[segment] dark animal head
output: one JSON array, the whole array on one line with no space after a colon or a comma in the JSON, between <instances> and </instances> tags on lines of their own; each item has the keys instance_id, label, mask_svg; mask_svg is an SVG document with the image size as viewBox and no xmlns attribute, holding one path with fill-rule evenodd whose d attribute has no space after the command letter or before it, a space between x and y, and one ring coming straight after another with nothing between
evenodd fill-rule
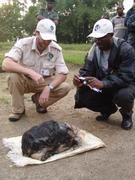
<instances>
[{"instance_id":1,"label":"dark animal head","mask_svg":"<svg viewBox=\"0 0 135 180\"><path fill-rule=\"evenodd\" d=\"M42 148L37 141L39 139L35 139L33 132L35 132L35 131L37 127L36 126L32 128L24 133L22 137L22 152L24 156L28 156L29 157L34 153L38 151Z\"/></svg>"},{"instance_id":2,"label":"dark animal head","mask_svg":"<svg viewBox=\"0 0 135 180\"><path fill-rule=\"evenodd\" d=\"M22 139L22 152L24 156L26 156L30 157L33 152L32 149L33 144L32 146L33 142L33 138L32 135L26 132L26 133L23 134Z\"/></svg>"}]
</instances>

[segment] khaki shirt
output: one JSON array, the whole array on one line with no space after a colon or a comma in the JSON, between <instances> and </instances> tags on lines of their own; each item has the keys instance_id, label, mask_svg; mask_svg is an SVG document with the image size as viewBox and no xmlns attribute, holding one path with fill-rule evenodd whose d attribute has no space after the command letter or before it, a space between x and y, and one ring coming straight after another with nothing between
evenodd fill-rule
<instances>
[{"instance_id":1,"label":"khaki shirt","mask_svg":"<svg viewBox=\"0 0 135 180\"><path fill-rule=\"evenodd\" d=\"M50 76L54 74L55 72L58 73L66 74L69 72L67 67L64 61L63 55L62 53L62 49L57 43L52 41L46 49L40 54L36 46L36 37L32 36L34 37L29 37L18 40L9 52L5 54L5 57L9 57L13 59L16 63L17 62L22 65L31 69L44 76Z\"/></svg>"}]
</instances>

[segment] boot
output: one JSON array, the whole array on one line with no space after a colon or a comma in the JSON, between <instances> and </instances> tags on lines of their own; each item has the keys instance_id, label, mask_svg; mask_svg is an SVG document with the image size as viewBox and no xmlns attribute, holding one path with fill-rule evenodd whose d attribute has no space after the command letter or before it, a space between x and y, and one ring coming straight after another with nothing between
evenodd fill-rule
<instances>
[{"instance_id":1,"label":"boot","mask_svg":"<svg viewBox=\"0 0 135 180\"><path fill-rule=\"evenodd\" d=\"M8 121L15 122L21 119L21 117L25 114L25 110L21 113L14 113L10 114L8 119L10 120Z\"/></svg>"},{"instance_id":2,"label":"boot","mask_svg":"<svg viewBox=\"0 0 135 180\"><path fill-rule=\"evenodd\" d=\"M103 112L98 116L96 118L97 121L107 121L111 114L115 113L117 111L117 107L115 105L113 106L112 107L109 111L105 112Z\"/></svg>"},{"instance_id":3,"label":"boot","mask_svg":"<svg viewBox=\"0 0 135 180\"><path fill-rule=\"evenodd\" d=\"M36 107L36 111L39 113L47 113L47 108L40 106L39 101L38 103L39 94L37 93L31 96L31 98L33 103L35 103Z\"/></svg>"},{"instance_id":4,"label":"boot","mask_svg":"<svg viewBox=\"0 0 135 180\"><path fill-rule=\"evenodd\" d=\"M121 124L121 128L126 129L124 130L128 130L132 128L133 127L132 114L133 112L132 111L128 112L123 112L121 108L120 111L120 112L122 116L122 120L123 119Z\"/></svg>"}]
</instances>

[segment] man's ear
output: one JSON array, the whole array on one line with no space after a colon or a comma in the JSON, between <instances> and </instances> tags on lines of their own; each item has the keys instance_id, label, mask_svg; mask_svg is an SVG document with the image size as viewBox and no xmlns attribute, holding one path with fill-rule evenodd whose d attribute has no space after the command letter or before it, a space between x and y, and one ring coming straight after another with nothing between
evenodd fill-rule
<instances>
[{"instance_id":1,"label":"man's ear","mask_svg":"<svg viewBox=\"0 0 135 180\"><path fill-rule=\"evenodd\" d=\"M109 33L112 38L113 34L114 33Z\"/></svg>"}]
</instances>

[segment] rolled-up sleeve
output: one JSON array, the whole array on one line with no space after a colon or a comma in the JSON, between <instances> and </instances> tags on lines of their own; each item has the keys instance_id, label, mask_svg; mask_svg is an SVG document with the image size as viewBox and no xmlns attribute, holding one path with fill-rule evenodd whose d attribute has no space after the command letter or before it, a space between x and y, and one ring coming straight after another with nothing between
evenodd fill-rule
<instances>
[{"instance_id":1,"label":"rolled-up sleeve","mask_svg":"<svg viewBox=\"0 0 135 180\"><path fill-rule=\"evenodd\" d=\"M69 71L64 60L63 56L62 51L59 51L57 56L56 65L56 71L57 73L68 74L69 72Z\"/></svg>"}]
</instances>

